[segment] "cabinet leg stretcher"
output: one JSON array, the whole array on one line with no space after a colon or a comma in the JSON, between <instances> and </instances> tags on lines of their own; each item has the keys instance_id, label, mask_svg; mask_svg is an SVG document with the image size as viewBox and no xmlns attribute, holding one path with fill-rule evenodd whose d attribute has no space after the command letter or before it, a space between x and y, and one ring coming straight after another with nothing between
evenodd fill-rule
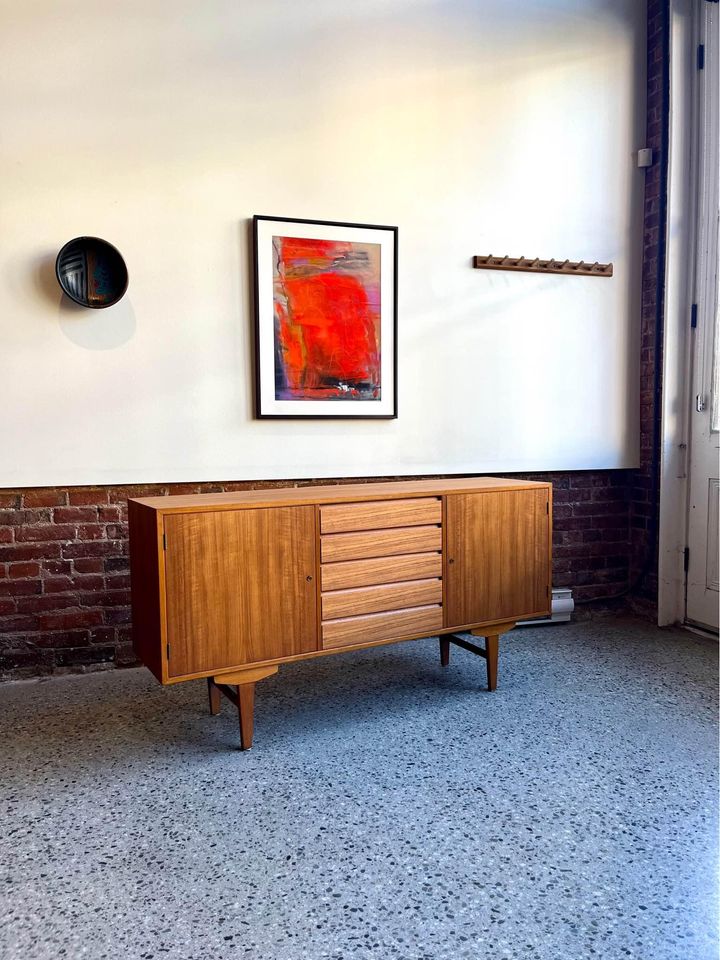
<instances>
[{"instance_id":1,"label":"cabinet leg stretcher","mask_svg":"<svg viewBox=\"0 0 720 960\"><path fill-rule=\"evenodd\" d=\"M508 632L515 626L515 622L493 625L493 633L476 630L469 631L471 635L485 638L485 648L481 647L456 634L452 634L440 637L440 646L441 666L448 667L450 660L450 644L453 644L485 659L487 668L488 690L492 692L497 688L499 641L500 635Z\"/></svg>"},{"instance_id":2,"label":"cabinet leg stretcher","mask_svg":"<svg viewBox=\"0 0 720 960\"><path fill-rule=\"evenodd\" d=\"M207 677L210 715L219 715L221 707L221 695L225 696L238 710L241 750L248 750L252 747L254 728L254 695L256 682L278 673L278 666L270 666ZM498 632L490 634L475 630L470 631L471 635L486 638L484 648L470 642L458 635L451 634L440 637L441 666L448 667L450 660L450 643L486 659L488 687L489 692L497 689L499 637L514 627L516 623L508 623L492 627Z\"/></svg>"}]
</instances>

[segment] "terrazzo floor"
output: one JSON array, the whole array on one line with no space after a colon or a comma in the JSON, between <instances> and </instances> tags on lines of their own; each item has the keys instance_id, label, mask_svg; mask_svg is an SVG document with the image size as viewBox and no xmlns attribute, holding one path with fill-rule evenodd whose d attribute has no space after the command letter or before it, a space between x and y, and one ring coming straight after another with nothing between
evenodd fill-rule
<instances>
[{"instance_id":1,"label":"terrazzo floor","mask_svg":"<svg viewBox=\"0 0 720 960\"><path fill-rule=\"evenodd\" d=\"M0 685L0 956L3 960L251 958L255 960L457 960L585 960L708 960L717 958L717 645L679 630L658 630L636 620L606 620L516 630L502 641L498 692L486 693L484 662L455 647L448 670L439 667L437 640L426 640L288 666L257 687L255 748L239 752L236 714L225 700L220 718L208 716L204 681L163 688L143 669Z\"/></svg>"}]
</instances>

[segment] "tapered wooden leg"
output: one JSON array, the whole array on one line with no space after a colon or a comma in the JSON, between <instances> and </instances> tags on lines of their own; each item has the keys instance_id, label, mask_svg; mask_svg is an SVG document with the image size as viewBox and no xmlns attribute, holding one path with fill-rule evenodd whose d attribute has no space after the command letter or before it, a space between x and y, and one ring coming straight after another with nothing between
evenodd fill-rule
<instances>
[{"instance_id":1,"label":"tapered wooden leg","mask_svg":"<svg viewBox=\"0 0 720 960\"><path fill-rule=\"evenodd\" d=\"M446 667L449 665L450 657L450 639L446 636L442 636L439 638L440 654L441 666Z\"/></svg>"},{"instance_id":2,"label":"tapered wooden leg","mask_svg":"<svg viewBox=\"0 0 720 960\"><path fill-rule=\"evenodd\" d=\"M237 689L241 747L242 750L248 750L252 748L254 719L254 701L255 683L246 683L238 685Z\"/></svg>"},{"instance_id":3,"label":"tapered wooden leg","mask_svg":"<svg viewBox=\"0 0 720 960\"><path fill-rule=\"evenodd\" d=\"M497 686L498 663L499 643L499 634L486 636L485 642L488 688L489 691L494 691Z\"/></svg>"},{"instance_id":4,"label":"tapered wooden leg","mask_svg":"<svg viewBox=\"0 0 720 960\"><path fill-rule=\"evenodd\" d=\"M219 688L215 683L212 677L208 677L207 680L208 687L209 705L211 715L216 715L220 713L221 703L221 692Z\"/></svg>"},{"instance_id":5,"label":"tapered wooden leg","mask_svg":"<svg viewBox=\"0 0 720 960\"><path fill-rule=\"evenodd\" d=\"M237 707L239 720L241 749L246 750L252 748L253 736L253 729L254 699L255 683L277 673L279 667L272 665L258 668L249 667L243 670L235 671L217 675L213 678L208 678L210 698L211 712L216 713L213 687L217 692L217 706L219 710L219 693L223 694Z\"/></svg>"},{"instance_id":6,"label":"tapered wooden leg","mask_svg":"<svg viewBox=\"0 0 720 960\"><path fill-rule=\"evenodd\" d=\"M493 624L491 628L497 632L489 635L481 628L471 630L472 636L485 636L484 650L472 646L465 641L451 634L451 641L484 657L486 661L488 686L489 692L497 689L498 669L499 636L508 632L515 626L514 621L500 624Z\"/></svg>"}]
</instances>

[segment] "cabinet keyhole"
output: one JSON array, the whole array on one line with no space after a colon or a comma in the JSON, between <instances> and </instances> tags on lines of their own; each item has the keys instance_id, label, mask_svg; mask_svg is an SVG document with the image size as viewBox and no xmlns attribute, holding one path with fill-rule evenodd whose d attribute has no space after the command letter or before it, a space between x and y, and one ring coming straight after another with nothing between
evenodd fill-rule
<instances>
[{"instance_id":1,"label":"cabinet keyhole","mask_svg":"<svg viewBox=\"0 0 720 960\"><path fill-rule=\"evenodd\" d=\"M307 582L311 582L313 579L314 578L310 575L309 574L306 578Z\"/></svg>"}]
</instances>

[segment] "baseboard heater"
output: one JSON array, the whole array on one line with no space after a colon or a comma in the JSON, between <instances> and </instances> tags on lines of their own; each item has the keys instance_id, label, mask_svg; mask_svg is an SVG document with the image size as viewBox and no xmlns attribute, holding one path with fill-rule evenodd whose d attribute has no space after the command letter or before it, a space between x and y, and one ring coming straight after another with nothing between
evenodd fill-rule
<instances>
[{"instance_id":1,"label":"baseboard heater","mask_svg":"<svg viewBox=\"0 0 720 960\"><path fill-rule=\"evenodd\" d=\"M550 624L554 623L569 622L574 610L574 602L572 596L572 590L568 588L552 588L551 616L543 618L519 621L516 626Z\"/></svg>"}]
</instances>

